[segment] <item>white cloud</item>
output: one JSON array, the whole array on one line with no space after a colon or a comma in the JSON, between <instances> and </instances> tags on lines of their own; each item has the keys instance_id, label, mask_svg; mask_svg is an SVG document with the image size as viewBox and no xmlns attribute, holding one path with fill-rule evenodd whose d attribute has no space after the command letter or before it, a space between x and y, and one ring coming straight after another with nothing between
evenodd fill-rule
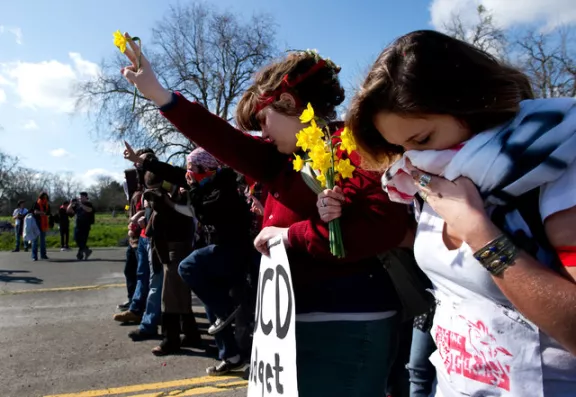
<instances>
[{"instance_id":1,"label":"white cloud","mask_svg":"<svg viewBox=\"0 0 576 397\"><path fill-rule=\"evenodd\" d=\"M34 120L28 120L22 127L23 129L30 130L34 130L40 128Z\"/></svg>"},{"instance_id":2,"label":"white cloud","mask_svg":"<svg viewBox=\"0 0 576 397\"><path fill-rule=\"evenodd\" d=\"M522 1L500 0L433 0L430 5L431 23L436 29L442 29L445 23L449 22L454 14L460 14L464 23L474 21L477 5L481 4L487 9L493 12L495 22L504 28L527 23L539 23L547 30L563 24L576 24L576 6L574 0L526 0Z\"/></svg>"},{"instance_id":3,"label":"white cloud","mask_svg":"<svg viewBox=\"0 0 576 397\"><path fill-rule=\"evenodd\" d=\"M124 144L118 141L102 141L97 143L97 149L100 151L110 154L119 156L123 155L125 148Z\"/></svg>"},{"instance_id":4,"label":"white cloud","mask_svg":"<svg viewBox=\"0 0 576 397\"><path fill-rule=\"evenodd\" d=\"M59 148L51 151L50 150L50 155L54 157L66 157L70 155L70 153L66 150L63 148Z\"/></svg>"},{"instance_id":5,"label":"white cloud","mask_svg":"<svg viewBox=\"0 0 576 397\"><path fill-rule=\"evenodd\" d=\"M100 70L98 65L85 59L78 53L69 53L71 63L64 63L54 60L38 62L39 63L17 62L0 64L0 83L11 85L20 100L20 106L35 109L47 109L59 112L73 112L75 104L75 98L74 85L80 81L96 77Z\"/></svg>"},{"instance_id":6,"label":"white cloud","mask_svg":"<svg viewBox=\"0 0 576 397\"><path fill-rule=\"evenodd\" d=\"M96 184L99 176L105 176L110 177L116 181L120 182L124 180L124 174L121 172L114 172L106 169L100 168L94 168L96 169L91 169L87 171L82 175L81 175L80 179L86 186L90 186Z\"/></svg>"},{"instance_id":7,"label":"white cloud","mask_svg":"<svg viewBox=\"0 0 576 397\"><path fill-rule=\"evenodd\" d=\"M20 45L23 44L23 39L22 30L18 27L12 27L1 25L0 26L0 34L3 34L4 32L8 32L12 34L15 38L16 43Z\"/></svg>"},{"instance_id":8,"label":"white cloud","mask_svg":"<svg viewBox=\"0 0 576 397\"><path fill-rule=\"evenodd\" d=\"M6 94L4 90L2 89L0 89L0 104L6 102Z\"/></svg>"}]
</instances>

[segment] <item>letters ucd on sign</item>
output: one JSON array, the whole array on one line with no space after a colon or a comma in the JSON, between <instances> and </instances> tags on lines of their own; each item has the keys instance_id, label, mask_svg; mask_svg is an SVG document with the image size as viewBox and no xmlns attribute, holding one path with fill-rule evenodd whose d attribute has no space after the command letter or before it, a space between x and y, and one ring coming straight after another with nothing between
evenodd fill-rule
<instances>
[{"instance_id":1,"label":"letters ucd on sign","mask_svg":"<svg viewBox=\"0 0 576 397\"><path fill-rule=\"evenodd\" d=\"M296 358L295 319L295 303L290 270L284 244L280 238L269 241L270 251L270 257L262 256L259 275L254 334L250 368L250 375L248 389L248 397L278 396L293 397L298 397Z\"/></svg>"}]
</instances>

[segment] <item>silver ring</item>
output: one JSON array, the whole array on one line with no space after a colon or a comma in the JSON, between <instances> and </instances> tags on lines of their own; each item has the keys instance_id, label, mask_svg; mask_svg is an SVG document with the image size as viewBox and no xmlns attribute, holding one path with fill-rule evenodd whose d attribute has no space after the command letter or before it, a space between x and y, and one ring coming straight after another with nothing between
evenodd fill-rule
<instances>
[{"instance_id":1,"label":"silver ring","mask_svg":"<svg viewBox=\"0 0 576 397\"><path fill-rule=\"evenodd\" d=\"M427 193L423 191L419 191L418 193L422 199L422 200L426 202L428 197L428 193Z\"/></svg>"},{"instance_id":2,"label":"silver ring","mask_svg":"<svg viewBox=\"0 0 576 397\"><path fill-rule=\"evenodd\" d=\"M419 179L419 182L420 186L424 188L428 186L430 183L432 179L432 177L431 176L427 174L423 174Z\"/></svg>"},{"instance_id":3,"label":"silver ring","mask_svg":"<svg viewBox=\"0 0 576 397\"><path fill-rule=\"evenodd\" d=\"M327 206L325 200L325 198L322 198L321 203L322 203L322 207L326 207Z\"/></svg>"}]
</instances>

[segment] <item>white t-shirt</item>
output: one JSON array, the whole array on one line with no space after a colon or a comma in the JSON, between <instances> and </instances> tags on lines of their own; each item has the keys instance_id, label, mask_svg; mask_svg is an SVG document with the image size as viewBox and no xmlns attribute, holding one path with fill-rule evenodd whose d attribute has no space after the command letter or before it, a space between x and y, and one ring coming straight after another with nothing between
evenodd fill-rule
<instances>
[{"instance_id":1,"label":"white t-shirt","mask_svg":"<svg viewBox=\"0 0 576 397\"><path fill-rule=\"evenodd\" d=\"M19 214L23 216L25 216L28 212L29 211L25 208L22 209L18 208L16 209L15 209L13 213L13 217L17 216ZM17 227L21 224L22 220L18 218L16 218L15 221L15 226Z\"/></svg>"},{"instance_id":2,"label":"white t-shirt","mask_svg":"<svg viewBox=\"0 0 576 397\"><path fill-rule=\"evenodd\" d=\"M576 397L576 358L514 309L512 305L496 285L488 272L474 259L472 249L464 243L459 249L447 250L442 238L444 222L426 203L420 215L419 224L415 245L415 256L418 263L431 280L439 302L432 330L438 349L430 358L438 371L438 390L436 395L447 397L467 395L482 396L532 397ZM560 179L541 187L540 208L543 220L552 214L576 206L576 164L572 164ZM529 229L516 211L507 217L507 223L515 229L522 229L530 235Z\"/></svg>"}]
</instances>

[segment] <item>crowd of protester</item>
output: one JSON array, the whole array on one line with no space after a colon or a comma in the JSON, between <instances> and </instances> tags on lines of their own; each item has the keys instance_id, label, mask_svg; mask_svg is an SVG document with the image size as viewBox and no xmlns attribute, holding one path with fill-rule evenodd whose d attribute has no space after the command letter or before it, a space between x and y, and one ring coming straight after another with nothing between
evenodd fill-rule
<instances>
[{"instance_id":1,"label":"crowd of protester","mask_svg":"<svg viewBox=\"0 0 576 397\"><path fill-rule=\"evenodd\" d=\"M209 323L208 332L216 341L219 363L206 369L211 376L242 369L249 360L256 279L261 255L268 255L267 241L280 235L286 245L296 302L296 358L300 397L508 396L562 397L575 396L576 384L576 100L572 98L535 99L527 76L471 45L434 31L416 31L400 37L383 50L348 107L345 123L359 146L349 159L357 167L352 177L317 195L295 169L291 156L300 152L297 135L303 126L299 116L309 103L336 135L345 125L336 121L336 108L345 100L336 65L312 51L294 51L262 68L236 106L236 127L180 94L163 88L139 46L126 35L129 47L124 52L132 64L121 71L196 148L186 158L186 170L160 161L151 149L134 150L126 143L125 158L136 166L126 172L130 219L125 271L129 296L114 320L140 325L128 335L134 340L161 339L153 355L175 354L182 348L206 348L192 309L194 298L203 303ZM32 249L45 257L42 234L46 227L47 197L41 195L33 210L40 233ZM339 218L346 257L338 259L330 253L328 222Z\"/></svg>"}]
</instances>

